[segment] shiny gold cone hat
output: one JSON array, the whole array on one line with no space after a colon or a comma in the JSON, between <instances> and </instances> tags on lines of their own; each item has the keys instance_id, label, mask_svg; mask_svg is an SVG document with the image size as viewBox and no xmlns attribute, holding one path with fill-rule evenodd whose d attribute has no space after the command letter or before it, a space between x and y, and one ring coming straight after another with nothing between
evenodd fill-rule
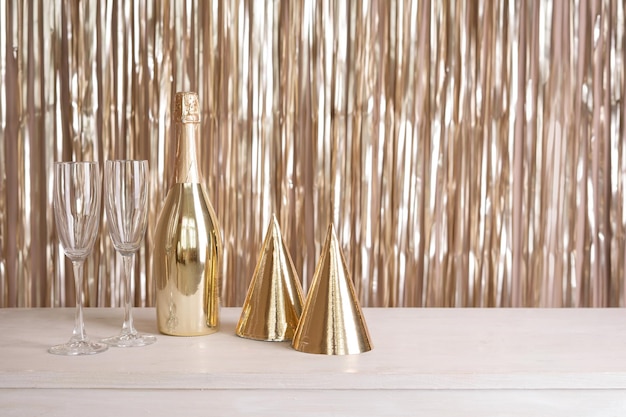
<instances>
[{"instance_id":1,"label":"shiny gold cone hat","mask_svg":"<svg viewBox=\"0 0 626 417\"><path fill-rule=\"evenodd\" d=\"M371 350L372 346L364 318L356 296L352 282L332 224L329 227L322 251L306 300L305 307L292 343L295 349L302 352L332 355L340 355L361 353Z\"/></svg>"},{"instance_id":2,"label":"shiny gold cone hat","mask_svg":"<svg viewBox=\"0 0 626 417\"><path fill-rule=\"evenodd\" d=\"M276 218L272 216L255 270L251 281L236 330L237 335L246 338L268 341L283 341L292 339L302 312L303 299L301 285L290 256L284 244Z\"/></svg>"}]
</instances>

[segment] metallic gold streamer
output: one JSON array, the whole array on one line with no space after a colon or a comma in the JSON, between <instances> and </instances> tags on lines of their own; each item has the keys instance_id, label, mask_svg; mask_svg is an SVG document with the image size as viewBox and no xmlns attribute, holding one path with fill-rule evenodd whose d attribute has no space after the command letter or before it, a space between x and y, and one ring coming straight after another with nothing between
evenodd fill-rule
<instances>
[{"instance_id":1,"label":"metallic gold streamer","mask_svg":"<svg viewBox=\"0 0 626 417\"><path fill-rule=\"evenodd\" d=\"M625 3L613 0L562 2L543 1L447 1L407 0L347 2L338 0L261 2L252 0L116 1L0 1L0 306L64 306L74 300L71 273L58 242L52 214L52 161L61 160L149 159L152 197L146 241L137 260L133 285L136 305L153 305L154 285L149 268L155 221L170 183L174 152L169 112L175 91L198 91L203 104L201 165L225 237L222 305L242 305L266 225L275 212L296 268L307 289L323 242L326 224L333 224L363 306L622 306L626 304L625 123ZM111 244L104 213L101 235L86 268L87 305L121 305L121 264Z\"/></svg>"}]
</instances>

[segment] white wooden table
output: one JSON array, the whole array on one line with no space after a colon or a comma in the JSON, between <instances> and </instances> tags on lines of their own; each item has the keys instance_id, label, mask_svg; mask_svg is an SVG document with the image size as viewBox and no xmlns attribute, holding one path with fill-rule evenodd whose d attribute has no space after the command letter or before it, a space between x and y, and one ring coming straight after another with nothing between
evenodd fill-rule
<instances>
[{"instance_id":1,"label":"white wooden table","mask_svg":"<svg viewBox=\"0 0 626 417\"><path fill-rule=\"evenodd\" d=\"M417 416L626 416L626 309L364 309L375 350L361 355L339 356L310 355L293 350L289 343L254 342L233 335L240 308L223 308L221 332L209 336L181 338L158 335L157 344L140 348L110 348L106 353L85 357L59 357L46 353L47 346L67 341L73 326L74 309L0 309L0 416L56 416L77 415L82 410L93 416L235 416L244 415L267 416ZM96 338L115 334L122 324L122 309L85 309L87 334ZM134 309L136 328L156 334L155 309Z\"/></svg>"}]
</instances>

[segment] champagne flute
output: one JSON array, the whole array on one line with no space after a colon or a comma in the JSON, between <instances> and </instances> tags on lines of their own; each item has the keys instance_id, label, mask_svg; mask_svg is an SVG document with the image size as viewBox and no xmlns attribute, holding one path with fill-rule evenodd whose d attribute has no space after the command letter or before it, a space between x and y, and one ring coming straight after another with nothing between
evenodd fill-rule
<instances>
[{"instance_id":1,"label":"champagne flute","mask_svg":"<svg viewBox=\"0 0 626 417\"><path fill-rule=\"evenodd\" d=\"M100 172L97 162L56 162L54 166L54 176L55 186L53 203L56 223L60 240L66 256L72 261L75 281L76 303L75 324L72 337L67 343L51 347L47 350L52 354L63 355L86 355L99 353L107 350L108 345L90 340L86 335L83 317L83 266L85 260L91 252L99 229L101 186Z\"/></svg>"},{"instance_id":2,"label":"champagne flute","mask_svg":"<svg viewBox=\"0 0 626 417\"><path fill-rule=\"evenodd\" d=\"M125 286L125 314L122 329L119 335L109 337L102 340L106 344L118 347L132 347L149 345L157 341L155 336L138 333L133 324L131 300L131 284L132 270L136 252L140 247L144 237L147 223L148 201L148 162L144 160L107 160L105 164L105 204L109 228L109 233L115 248L122 256L124 269L123 281Z\"/></svg>"}]
</instances>

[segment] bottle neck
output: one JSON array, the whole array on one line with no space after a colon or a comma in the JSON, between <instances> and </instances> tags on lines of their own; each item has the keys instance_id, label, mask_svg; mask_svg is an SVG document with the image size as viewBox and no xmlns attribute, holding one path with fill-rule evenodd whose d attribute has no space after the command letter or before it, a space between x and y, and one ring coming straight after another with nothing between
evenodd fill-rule
<instances>
[{"instance_id":1,"label":"bottle neck","mask_svg":"<svg viewBox=\"0 0 626 417\"><path fill-rule=\"evenodd\" d=\"M201 183L201 175L199 170L197 153L198 147L197 141L199 136L199 123L176 123L176 137L177 143L175 167L174 178L174 183Z\"/></svg>"}]
</instances>

